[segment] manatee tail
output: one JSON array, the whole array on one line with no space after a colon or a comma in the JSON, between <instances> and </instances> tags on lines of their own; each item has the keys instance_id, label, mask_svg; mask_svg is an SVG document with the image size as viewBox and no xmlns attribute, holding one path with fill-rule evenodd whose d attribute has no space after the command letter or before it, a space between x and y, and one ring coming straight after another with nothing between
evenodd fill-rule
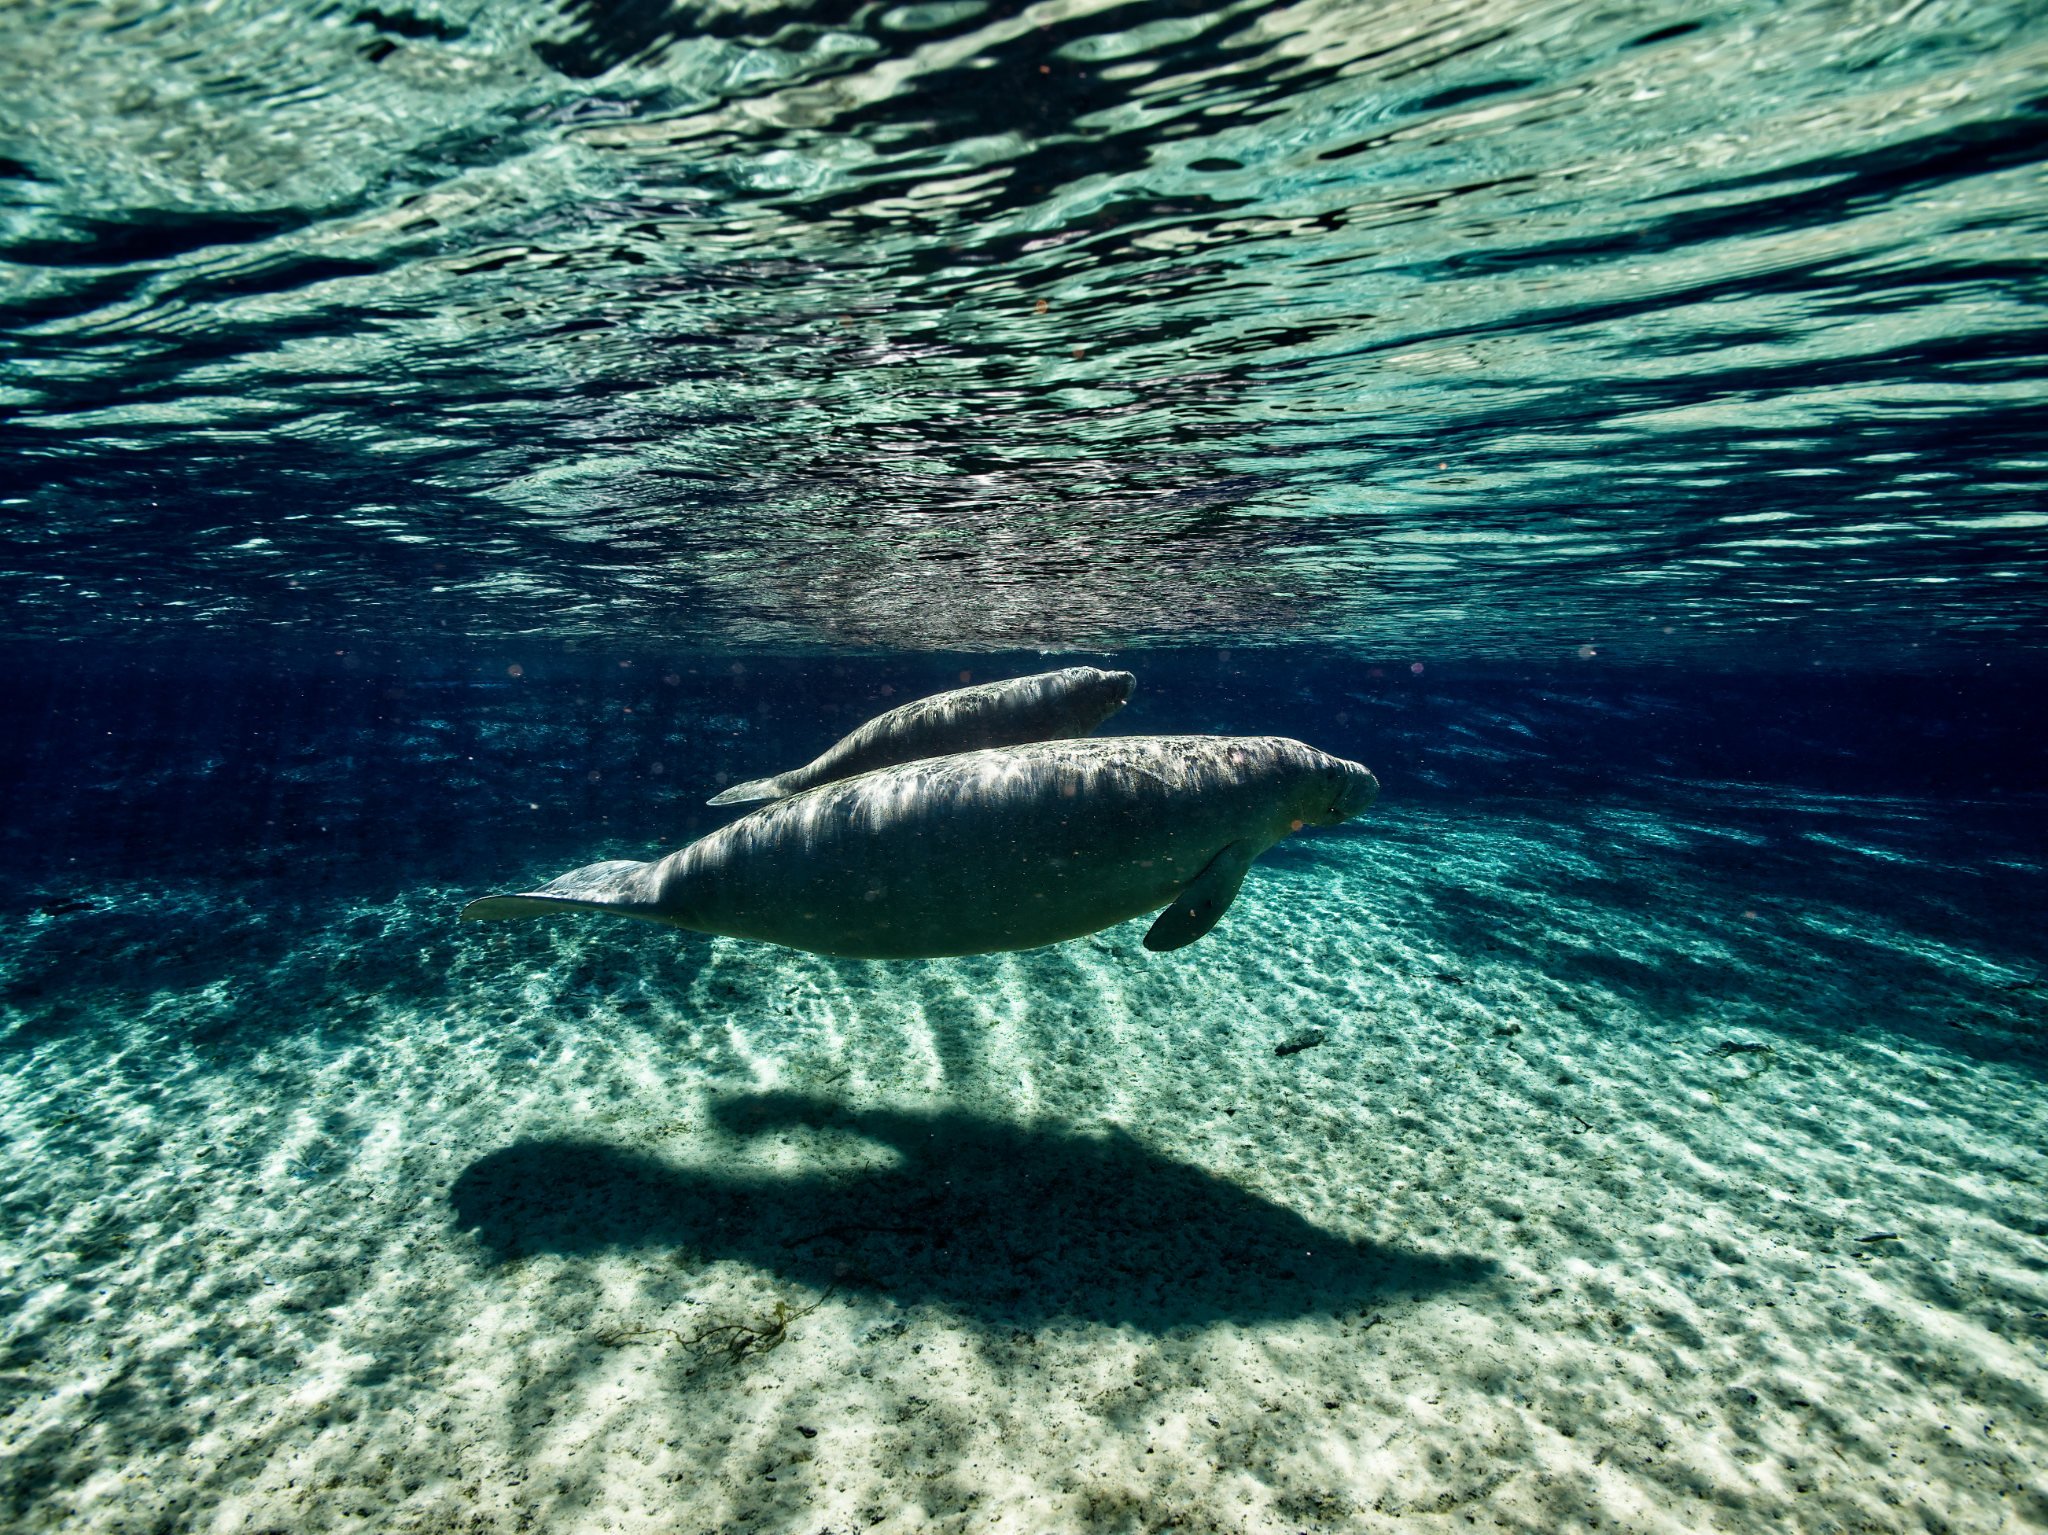
<instances>
[{"instance_id":1,"label":"manatee tail","mask_svg":"<svg viewBox=\"0 0 2048 1535\"><path fill-rule=\"evenodd\" d=\"M563 911L589 911L659 922L666 920L656 912L646 873L654 866L629 860L599 862L569 872L535 891L479 898L464 907L459 917L465 921L512 919Z\"/></svg>"},{"instance_id":2,"label":"manatee tail","mask_svg":"<svg viewBox=\"0 0 2048 1535\"><path fill-rule=\"evenodd\" d=\"M713 806L774 800L785 797L786 791L780 787L778 777L768 777L734 785L711 797L706 803Z\"/></svg>"}]
</instances>

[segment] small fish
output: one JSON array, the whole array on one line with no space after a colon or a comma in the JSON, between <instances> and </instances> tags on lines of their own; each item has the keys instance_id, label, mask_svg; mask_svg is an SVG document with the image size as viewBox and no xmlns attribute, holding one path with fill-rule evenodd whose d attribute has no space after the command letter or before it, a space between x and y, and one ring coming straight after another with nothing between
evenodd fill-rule
<instances>
[{"instance_id":1,"label":"small fish","mask_svg":"<svg viewBox=\"0 0 2048 1535\"><path fill-rule=\"evenodd\" d=\"M1283 1058L1323 1044L1326 1040L1325 1034L1320 1031L1311 1030L1294 1037L1276 1046L1275 1055Z\"/></svg>"}]
</instances>

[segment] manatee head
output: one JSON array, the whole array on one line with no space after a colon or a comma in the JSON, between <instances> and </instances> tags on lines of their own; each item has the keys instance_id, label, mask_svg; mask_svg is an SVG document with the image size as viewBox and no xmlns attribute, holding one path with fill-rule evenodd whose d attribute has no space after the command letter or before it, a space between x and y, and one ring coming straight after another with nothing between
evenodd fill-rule
<instances>
[{"instance_id":1,"label":"manatee head","mask_svg":"<svg viewBox=\"0 0 2048 1535\"><path fill-rule=\"evenodd\" d=\"M1294 814L1300 825L1335 825L1361 814L1374 803L1380 790L1376 777L1361 764L1309 749L1310 761L1296 795L1292 797Z\"/></svg>"},{"instance_id":2,"label":"manatee head","mask_svg":"<svg viewBox=\"0 0 2048 1535\"><path fill-rule=\"evenodd\" d=\"M1055 674L1075 715L1088 720L1090 729L1125 705L1135 689L1135 675L1127 671L1108 671L1080 665Z\"/></svg>"}]
</instances>

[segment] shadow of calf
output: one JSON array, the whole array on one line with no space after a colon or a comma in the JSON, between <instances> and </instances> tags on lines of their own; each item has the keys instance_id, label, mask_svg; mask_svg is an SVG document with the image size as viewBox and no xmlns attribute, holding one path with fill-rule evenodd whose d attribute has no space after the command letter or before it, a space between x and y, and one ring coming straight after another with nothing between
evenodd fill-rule
<instances>
[{"instance_id":1,"label":"shadow of calf","mask_svg":"<svg viewBox=\"0 0 2048 1535\"><path fill-rule=\"evenodd\" d=\"M580 1139L523 1142L481 1157L459 1176L449 1195L458 1222L503 1261L542 1251L571 1254L632 1247L686 1247L709 1257L737 1258L805 1284L884 1293L903 1301L937 1300L992 1324L1032 1325L1056 1318L1130 1324L1151 1331L1212 1321L1273 1319L1478 1282L1494 1271L1489 1259L1425 1254L1347 1240L1244 1188L1152 1151L1128 1135L1087 1136L1015 1124L962 1112L849 1111L828 1100L774 1093L724 1101L714 1109L725 1129L747 1136L791 1126L840 1131L884 1144L901 1154L899 1165L782 1176L737 1176L679 1167L644 1154Z\"/></svg>"}]
</instances>

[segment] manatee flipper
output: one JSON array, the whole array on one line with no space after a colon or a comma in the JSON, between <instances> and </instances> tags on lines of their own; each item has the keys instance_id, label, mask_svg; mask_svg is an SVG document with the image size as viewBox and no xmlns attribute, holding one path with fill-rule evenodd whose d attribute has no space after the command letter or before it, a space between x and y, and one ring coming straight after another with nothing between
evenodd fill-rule
<instances>
[{"instance_id":1,"label":"manatee flipper","mask_svg":"<svg viewBox=\"0 0 2048 1535\"><path fill-rule=\"evenodd\" d=\"M1240 840L1226 845L1180 892L1172 904L1161 913L1143 939L1144 948L1156 952L1166 952L1188 945L1205 935L1228 910L1258 850L1254 843Z\"/></svg>"},{"instance_id":2,"label":"manatee flipper","mask_svg":"<svg viewBox=\"0 0 2048 1535\"><path fill-rule=\"evenodd\" d=\"M715 806L772 800L784 797L785 792L779 785L779 777L768 777L736 784L711 797L706 803Z\"/></svg>"},{"instance_id":3,"label":"manatee flipper","mask_svg":"<svg viewBox=\"0 0 2048 1535\"><path fill-rule=\"evenodd\" d=\"M628 860L614 860L587 865L555 879L536 891L480 898L466 905L459 916L466 921L518 918L560 911L593 911L660 922L666 920L656 913L645 884L649 864Z\"/></svg>"}]
</instances>

